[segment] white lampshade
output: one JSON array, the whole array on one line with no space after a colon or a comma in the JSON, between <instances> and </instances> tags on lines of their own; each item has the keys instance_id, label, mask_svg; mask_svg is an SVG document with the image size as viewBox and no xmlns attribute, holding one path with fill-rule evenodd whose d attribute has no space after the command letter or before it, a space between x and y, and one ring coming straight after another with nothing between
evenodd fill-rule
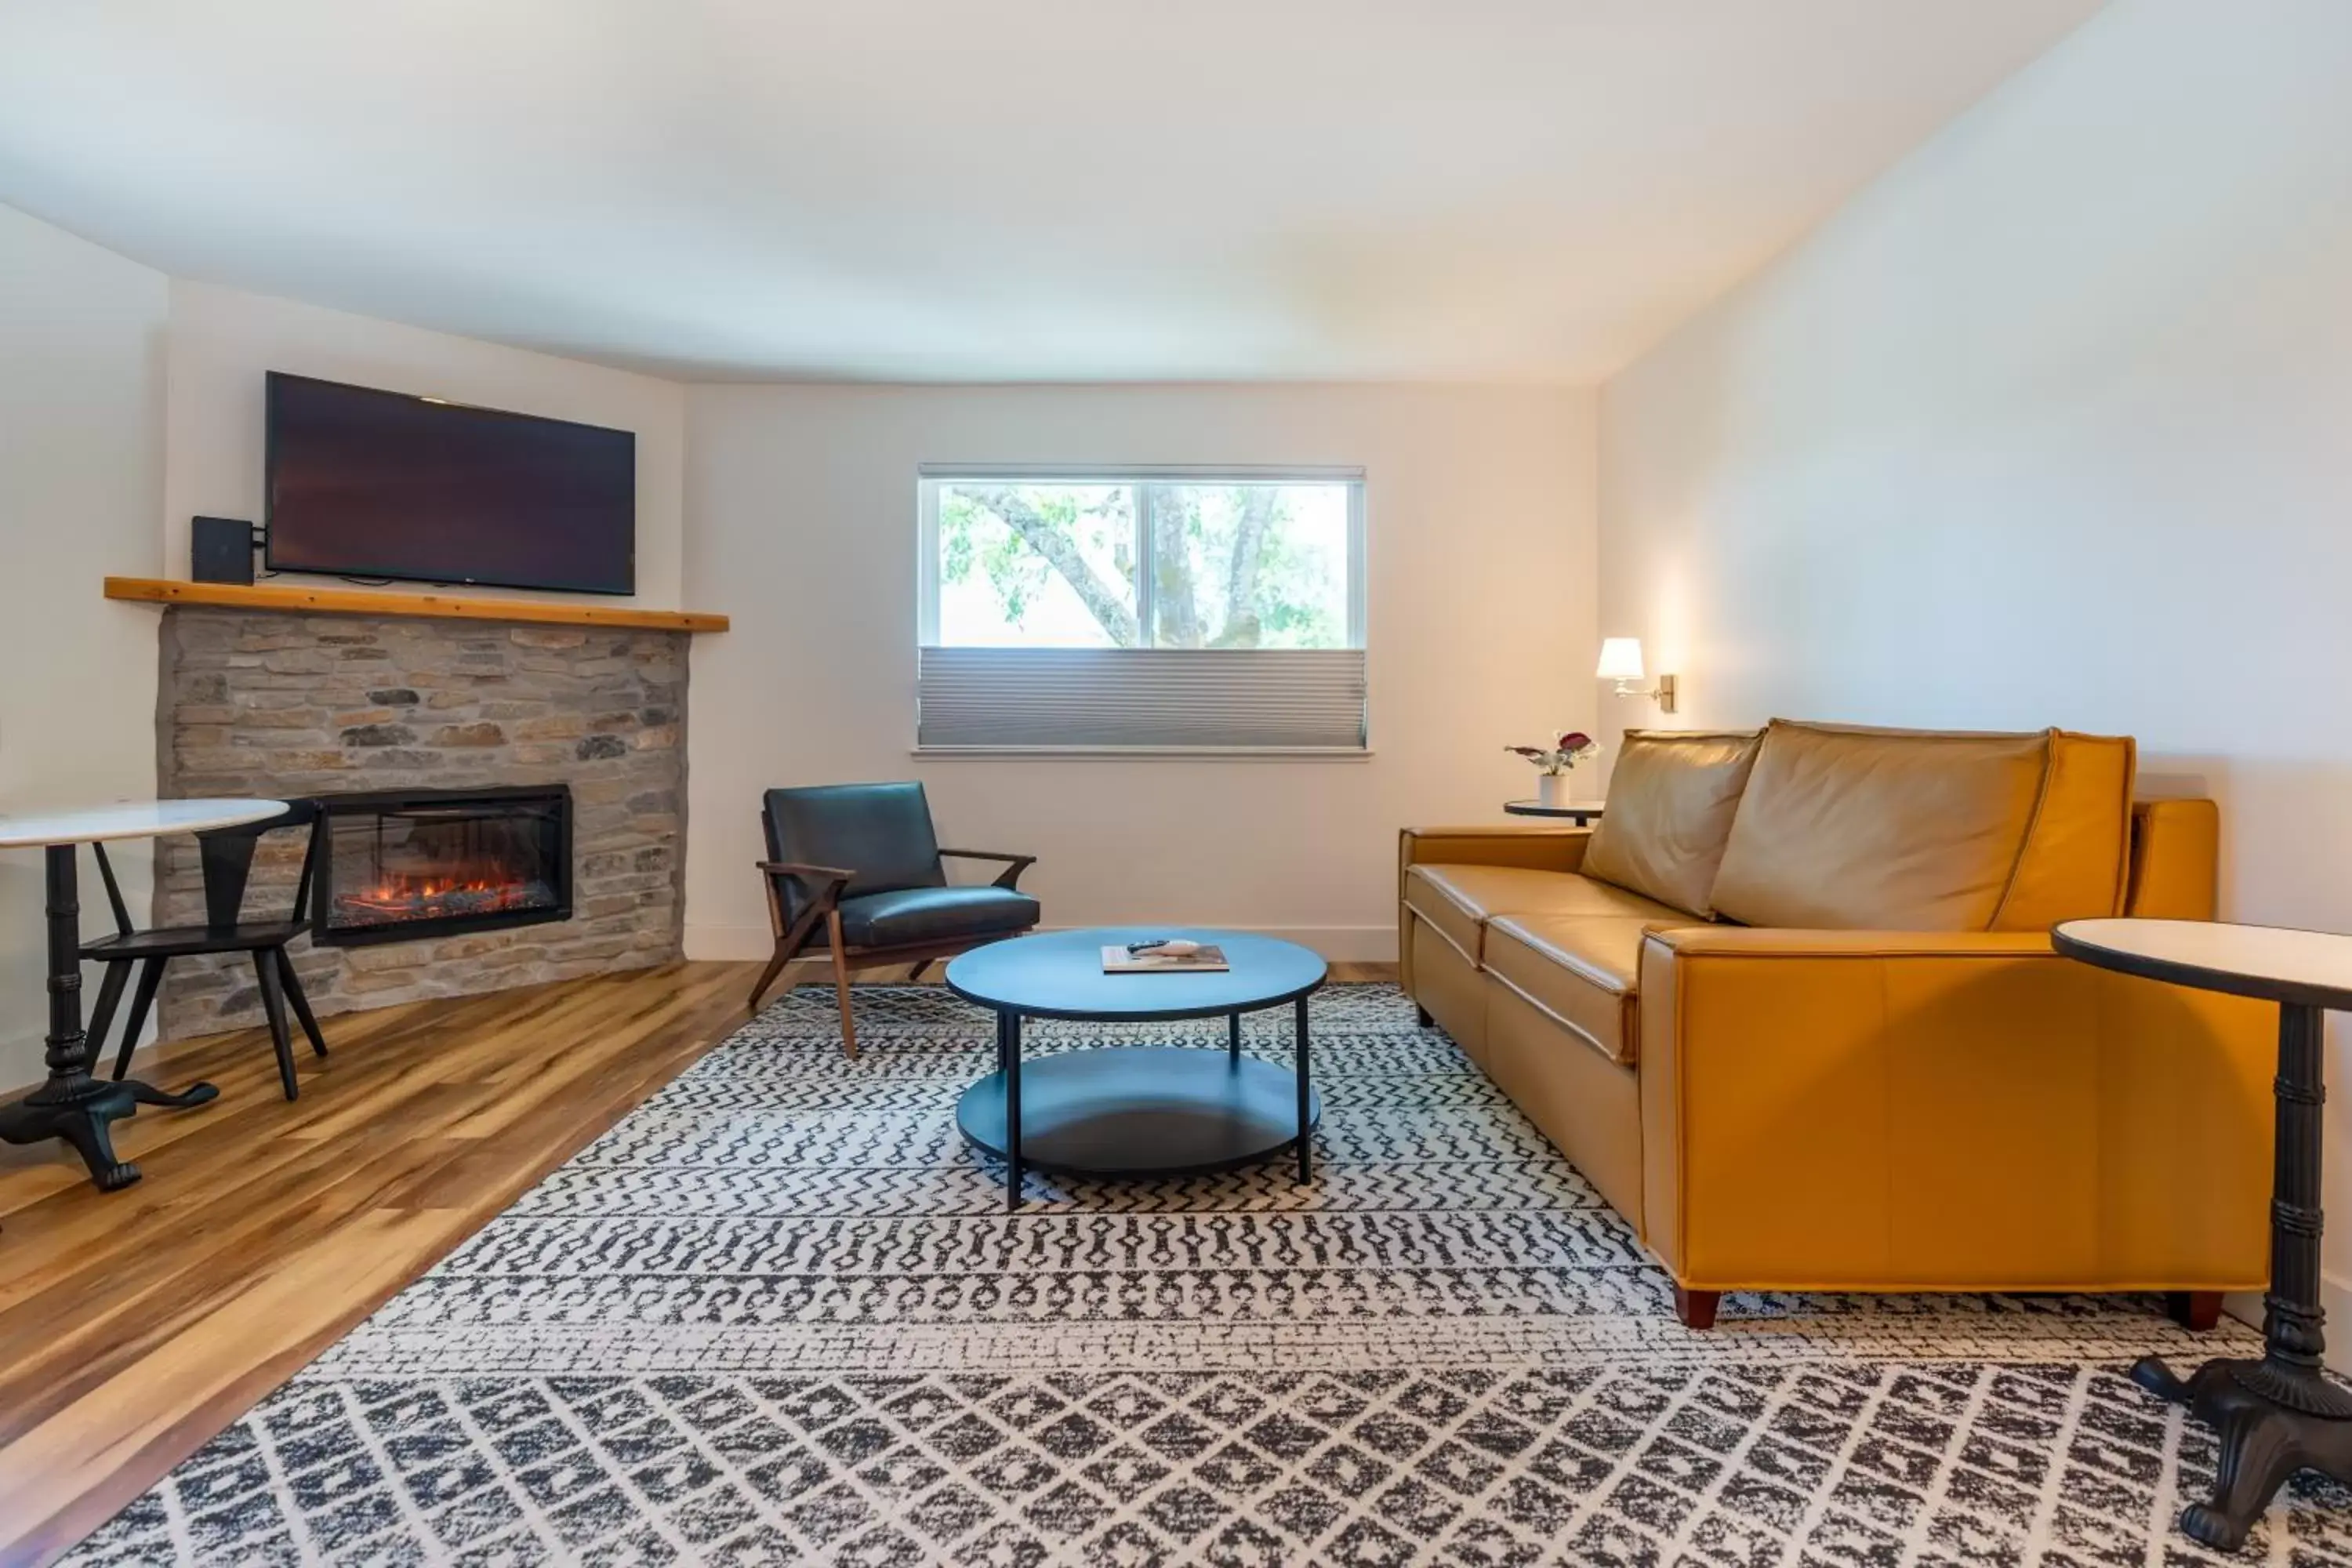
<instances>
[{"instance_id":1,"label":"white lampshade","mask_svg":"<svg viewBox=\"0 0 2352 1568\"><path fill-rule=\"evenodd\" d=\"M1636 682L1644 677L1640 639L1630 637L1610 637L1603 640L1596 670L1596 679Z\"/></svg>"}]
</instances>

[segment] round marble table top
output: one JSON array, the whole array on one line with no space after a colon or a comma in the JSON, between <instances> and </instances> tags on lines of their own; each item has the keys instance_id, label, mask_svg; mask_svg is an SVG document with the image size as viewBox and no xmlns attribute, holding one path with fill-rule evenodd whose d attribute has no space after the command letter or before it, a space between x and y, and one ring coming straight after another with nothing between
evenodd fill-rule
<instances>
[{"instance_id":1,"label":"round marble table top","mask_svg":"<svg viewBox=\"0 0 2352 1568\"><path fill-rule=\"evenodd\" d=\"M0 815L0 848L41 847L191 833L248 824L279 815L288 810L287 802L271 799L212 799L135 800L86 808L58 810L20 816Z\"/></svg>"},{"instance_id":2,"label":"round marble table top","mask_svg":"<svg viewBox=\"0 0 2352 1568\"><path fill-rule=\"evenodd\" d=\"M2066 921L2054 928L2053 943L2062 953L2110 969L2200 988L2284 1003L2352 1010L2352 935L2294 929L2186 921L2136 919L2095 919Z\"/></svg>"}]
</instances>

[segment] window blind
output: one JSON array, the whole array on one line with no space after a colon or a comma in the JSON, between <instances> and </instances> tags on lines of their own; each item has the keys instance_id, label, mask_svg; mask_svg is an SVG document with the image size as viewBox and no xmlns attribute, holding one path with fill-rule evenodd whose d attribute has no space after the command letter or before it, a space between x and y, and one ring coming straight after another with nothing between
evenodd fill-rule
<instances>
[{"instance_id":1,"label":"window blind","mask_svg":"<svg viewBox=\"0 0 2352 1568\"><path fill-rule=\"evenodd\" d=\"M918 745L924 749L1363 750L1367 743L1365 655L1362 649L1175 649L925 647L919 656Z\"/></svg>"}]
</instances>

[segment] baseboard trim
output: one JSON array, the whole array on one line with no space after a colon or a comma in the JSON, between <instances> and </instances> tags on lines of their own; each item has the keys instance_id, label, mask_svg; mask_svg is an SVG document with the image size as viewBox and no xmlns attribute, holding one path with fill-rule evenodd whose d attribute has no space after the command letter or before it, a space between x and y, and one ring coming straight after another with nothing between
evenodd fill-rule
<instances>
[{"instance_id":1,"label":"baseboard trim","mask_svg":"<svg viewBox=\"0 0 2352 1568\"><path fill-rule=\"evenodd\" d=\"M1202 920L1173 921L1170 924L1195 924L1276 937L1303 944L1331 961L1348 963L1395 963L1397 956L1396 933L1392 926L1292 926ZM760 961L771 956L775 939L767 927L688 922L684 930L685 956L694 960ZM1076 922L1048 924L1041 929L1051 931L1078 929Z\"/></svg>"}]
</instances>

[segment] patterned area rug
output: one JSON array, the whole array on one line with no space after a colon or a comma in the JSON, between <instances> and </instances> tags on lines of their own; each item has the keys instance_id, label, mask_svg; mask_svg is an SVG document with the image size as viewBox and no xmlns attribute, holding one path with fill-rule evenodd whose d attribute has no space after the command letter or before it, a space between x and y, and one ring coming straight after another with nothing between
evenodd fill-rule
<instances>
[{"instance_id":1,"label":"patterned area rug","mask_svg":"<svg viewBox=\"0 0 2352 1568\"><path fill-rule=\"evenodd\" d=\"M1098 1564L1341 1565L1599 1563L2168 1563L2213 1561L2170 1523L2212 1475L2210 1438L2117 1374L2151 1349L2183 1366L2251 1334L2187 1335L2132 1299L1729 1298L1718 1331L1692 1335L1672 1319L1668 1281L1571 1168L1391 986L1344 986L1315 998L1316 1067L1326 1106L1316 1187L1296 1188L1288 1166L1143 1186L1034 1180L1027 1213L1005 1215L998 1170L962 1145L951 1121L957 1090L991 1064L990 1020L935 987L861 993L862 1063L842 1058L828 993L788 996L561 1170L81 1546L73 1563ZM2239 1561L2352 1563L2352 1498L2307 1478L2280 1503ZM1097 1026L1038 1025L1028 1038L1041 1051L1112 1037ZM1249 1020L1250 1048L1287 1057L1287 1011ZM1118 1038L1223 1040L1214 1023L1116 1031Z\"/></svg>"}]
</instances>

